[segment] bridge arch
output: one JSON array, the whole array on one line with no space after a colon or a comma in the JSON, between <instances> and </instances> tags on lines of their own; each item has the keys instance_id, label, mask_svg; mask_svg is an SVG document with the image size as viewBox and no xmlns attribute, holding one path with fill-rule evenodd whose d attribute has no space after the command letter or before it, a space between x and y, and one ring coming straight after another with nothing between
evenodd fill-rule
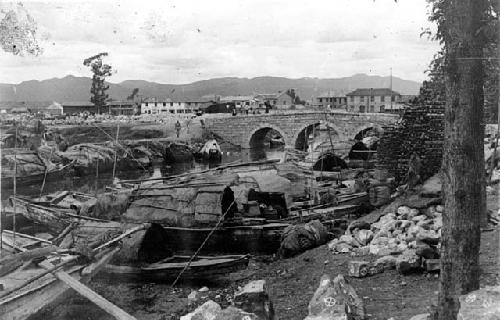
<instances>
[{"instance_id":1,"label":"bridge arch","mask_svg":"<svg viewBox=\"0 0 500 320\"><path fill-rule=\"evenodd\" d=\"M330 133L335 135L334 140L337 140L342 133L341 129L335 124L329 121L321 120L315 120L317 121L312 121L305 124L298 128L294 134L291 140L292 145L295 149L302 150L306 150L309 146L308 138L310 134L314 132L313 128L322 125L326 125L331 129ZM326 138L321 141L329 140L329 138Z\"/></svg>"},{"instance_id":2,"label":"bridge arch","mask_svg":"<svg viewBox=\"0 0 500 320\"><path fill-rule=\"evenodd\" d=\"M285 134L286 131L283 130L274 124L266 123L261 123L260 125L254 128L249 132L246 146L250 148L264 144L264 139L267 134L273 130L277 131L281 136L287 145L287 138Z\"/></svg>"}]
</instances>

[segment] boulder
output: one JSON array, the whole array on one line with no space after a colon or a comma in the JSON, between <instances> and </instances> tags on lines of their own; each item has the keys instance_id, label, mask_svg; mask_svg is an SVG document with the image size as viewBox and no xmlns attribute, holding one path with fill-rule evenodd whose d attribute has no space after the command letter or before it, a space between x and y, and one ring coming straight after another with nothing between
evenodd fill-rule
<instances>
[{"instance_id":1,"label":"boulder","mask_svg":"<svg viewBox=\"0 0 500 320\"><path fill-rule=\"evenodd\" d=\"M351 245L341 242L336 245L336 251L342 253L348 253L354 248Z\"/></svg>"},{"instance_id":2,"label":"boulder","mask_svg":"<svg viewBox=\"0 0 500 320\"><path fill-rule=\"evenodd\" d=\"M396 265L396 269L402 274L407 274L421 271L421 258L417 255L415 250L411 249L409 249L404 252L397 258Z\"/></svg>"},{"instance_id":3,"label":"boulder","mask_svg":"<svg viewBox=\"0 0 500 320\"><path fill-rule=\"evenodd\" d=\"M411 318L409 319L412 320L430 320L430 314L428 313L424 313L426 314L421 314L414 316Z\"/></svg>"},{"instance_id":4,"label":"boulder","mask_svg":"<svg viewBox=\"0 0 500 320\"><path fill-rule=\"evenodd\" d=\"M370 229L371 226L369 222L359 220L355 220L349 225L347 229L346 234L351 234L354 229L360 229L358 230L366 229Z\"/></svg>"},{"instance_id":5,"label":"boulder","mask_svg":"<svg viewBox=\"0 0 500 320\"><path fill-rule=\"evenodd\" d=\"M401 219L405 219L409 217L411 209L407 206L400 206L397 210L397 214L403 218Z\"/></svg>"},{"instance_id":6,"label":"boulder","mask_svg":"<svg viewBox=\"0 0 500 320\"><path fill-rule=\"evenodd\" d=\"M370 243L370 242L373 238L374 233L370 230L366 230L364 229L357 231L354 235L355 239L362 245L364 246Z\"/></svg>"},{"instance_id":7,"label":"boulder","mask_svg":"<svg viewBox=\"0 0 500 320\"><path fill-rule=\"evenodd\" d=\"M366 318L364 303L359 297L353 287L349 285L343 276L339 275L332 281L328 275L323 275L320 281L320 285L314 294L308 306L309 313L305 320L317 320L324 319L333 320L331 319L340 320L350 319L357 320L362 320Z\"/></svg>"},{"instance_id":8,"label":"boulder","mask_svg":"<svg viewBox=\"0 0 500 320\"><path fill-rule=\"evenodd\" d=\"M439 258L439 253L436 249L435 247L432 247L426 243L419 241L417 241L416 246L416 254L421 257L427 259L435 259Z\"/></svg>"},{"instance_id":9,"label":"boulder","mask_svg":"<svg viewBox=\"0 0 500 320\"><path fill-rule=\"evenodd\" d=\"M260 320L265 318L260 318L256 315L251 313L246 312L240 309L236 308L232 306L229 306L229 307L223 310L219 313L216 316L213 320L242 320L240 319L249 320Z\"/></svg>"},{"instance_id":10,"label":"boulder","mask_svg":"<svg viewBox=\"0 0 500 320\"><path fill-rule=\"evenodd\" d=\"M432 245L436 245L438 244L440 240L440 236L437 232L420 228L416 236L417 240L419 240L428 244Z\"/></svg>"},{"instance_id":11,"label":"boulder","mask_svg":"<svg viewBox=\"0 0 500 320\"><path fill-rule=\"evenodd\" d=\"M460 320L487 320L500 319L500 286L488 286L478 290L474 291L459 297L460 303L460 308L457 317Z\"/></svg>"},{"instance_id":12,"label":"boulder","mask_svg":"<svg viewBox=\"0 0 500 320\"><path fill-rule=\"evenodd\" d=\"M222 310L219 304L211 300L209 300L200 306L192 312L180 317L180 320L212 320L216 319L216 317L221 311Z\"/></svg>"},{"instance_id":13,"label":"boulder","mask_svg":"<svg viewBox=\"0 0 500 320\"><path fill-rule=\"evenodd\" d=\"M428 218L424 215L417 215L412 217L412 221L415 221L413 222L417 223L421 221L425 220Z\"/></svg>"},{"instance_id":14,"label":"boulder","mask_svg":"<svg viewBox=\"0 0 500 320\"><path fill-rule=\"evenodd\" d=\"M308 305L308 315L307 320L320 319L346 319L347 316L344 303L344 299L341 297L342 293L336 288L328 275L323 275L320 280L320 284Z\"/></svg>"},{"instance_id":15,"label":"boulder","mask_svg":"<svg viewBox=\"0 0 500 320\"><path fill-rule=\"evenodd\" d=\"M383 270L395 269L396 267L397 257L392 255L386 255L376 260L375 263L376 266L381 266L385 269Z\"/></svg>"},{"instance_id":16,"label":"boulder","mask_svg":"<svg viewBox=\"0 0 500 320\"><path fill-rule=\"evenodd\" d=\"M265 280L256 280L248 283L242 289L235 293L234 300L234 305L238 308L246 312L254 314L258 316L258 319L265 320L270 320L274 319L274 311L273 306L269 298L267 291L266 284Z\"/></svg>"},{"instance_id":17,"label":"boulder","mask_svg":"<svg viewBox=\"0 0 500 320\"><path fill-rule=\"evenodd\" d=\"M339 242L345 243L351 246L352 247L359 247L362 245L351 235L343 235L339 238Z\"/></svg>"},{"instance_id":18,"label":"boulder","mask_svg":"<svg viewBox=\"0 0 500 320\"><path fill-rule=\"evenodd\" d=\"M441 213L445 212L444 211L444 206L442 205L438 205L435 207L436 211L436 212Z\"/></svg>"}]
</instances>

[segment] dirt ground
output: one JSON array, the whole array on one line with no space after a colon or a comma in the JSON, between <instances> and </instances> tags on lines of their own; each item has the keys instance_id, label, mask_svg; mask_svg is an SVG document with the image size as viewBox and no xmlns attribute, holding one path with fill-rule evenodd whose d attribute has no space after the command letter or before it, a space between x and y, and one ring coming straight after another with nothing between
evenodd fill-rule
<instances>
[{"instance_id":1,"label":"dirt ground","mask_svg":"<svg viewBox=\"0 0 500 320\"><path fill-rule=\"evenodd\" d=\"M348 254L333 255L325 245L289 259L273 261L272 257L261 257L252 260L246 270L230 275L224 282L200 283L184 283L174 289L169 284L129 283L114 279L97 279L90 284L93 289L140 320L160 320L177 319L182 315L192 310L210 298L224 306L229 305L231 296L236 289L251 280L265 279L278 319L299 320L306 318L308 304L319 283L320 277L326 273L333 277L340 273L346 275L348 260L375 260L370 256L353 257ZM396 320L405 320L417 314L428 312L431 305L436 303L439 283L439 275L423 273L404 276L393 270L362 279L348 278L351 283L365 303L369 319L388 319L392 317ZM58 320L74 319L81 320L107 320L112 318L78 295L74 294L62 304L48 308L29 320L53 319ZM499 262L499 239L500 228L482 231L480 259L482 272L481 286L498 284L500 279ZM187 297L192 290L196 290L206 285L210 291L204 294L194 303L189 303ZM488 208L497 211L500 204L497 185L497 193L488 195Z\"/></svg>"}]
</instances>

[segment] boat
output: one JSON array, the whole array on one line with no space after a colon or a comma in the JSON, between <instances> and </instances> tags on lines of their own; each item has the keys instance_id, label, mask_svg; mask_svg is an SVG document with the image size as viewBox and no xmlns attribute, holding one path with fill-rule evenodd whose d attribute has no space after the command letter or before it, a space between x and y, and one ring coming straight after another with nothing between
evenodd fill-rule
<instances>
[{"instance_id":1,"label":"boat","mask_svg":"<svg viewBox=\"0 0 500 320\"><path fill-rule=\"evenodd\" d=\"M88 222L92 222L101 224L105 224L111 222L108 220L100 219L77 214L77 208L69 208L49 203L39 203L35 200L30 199L17 196L11 196L9 200L12 207L16 206L16 212L18 212L28 219L36 223L46 226L48 229L57 234L64 230L69 225L72 223L78 223L83 221Z\"/></svg>"},{"instance_id":2,"label":"boat","mask_svg":"<svg viewBox=\"0 0 500 320\"><path fill-rule=\"evenodd\" d=\"M222 154L220 146L215 139L211 139L206 142L200 150L194 153L195 160L199 160L211 162L220 162L222 158Z\"/></svg>"},{"instance_id":3,"label":"boat","mask_svg":"<svg viewBox=\"0 0 500 320\"><path fill-rule=\"evenodd\" d=\"M25 320L49 304L61 302L69 288L68 285L74 288L71 283L75 284L81 288L87 289L82 284L90 281L111 259L120 250L116 246L121 238L131 234L140 228L128 230L119 236L91 250L93 258L91 262L82 256L49 244L48 243L36 250L30 250L25 247L14 246L20 253L10 255L2 258L2 271L7 271L1 274L0 279L3 289L0 293L0 315L5 319ZM27 235L16 233L16 239L29 239L34 237ZM44 259L39 263L33 263L38 259Z\"/></svg>"},{"instance_id":4,"label":"boat","mask_svg":"<svg viewBox=\"0 0 500 320\"><path fill-rule=\"evenodd\" d=\"M170 281L176 279L182 271L181 279L197 280L202 279L207 279L212 280L216 278L226 276L230 273L239 271L247 267L249 260L249 255L243 255L205 256L198 256L193 259L189 256L174 255L155 263L148 264L141 266L128 266L111 264L107 264L103 269L102 276L118 276L122 279L159 282Z\"/></svg>"},{"instance_id":5,"label":"boat","mask_svg":"<svg viewBox=\"0 0 500 320\"><path fill-rule=\"evenodd\" d=\"M169 248L177 253L184 254L191 254L196 251L204 244L200 252L203 254L272 254L276 253L279 247L282 231L291 224L290 223L273 222L253 225L247 225L221 226L214 229L213 227L182 227L162 226L166 231L166 238Z\"/></svg>"}]
</instances>

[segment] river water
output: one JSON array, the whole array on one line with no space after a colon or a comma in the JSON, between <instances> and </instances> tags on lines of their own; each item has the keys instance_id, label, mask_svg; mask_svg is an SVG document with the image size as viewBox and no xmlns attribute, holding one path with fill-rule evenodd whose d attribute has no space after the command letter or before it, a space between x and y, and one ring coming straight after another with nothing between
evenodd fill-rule
<instances>
[{"instance_id":1,"label":"river water","mask_svg":"<svg viewBox=\"0 0 500 320\"><path fill-rule=\"evenodd\" d=\"M43 194L51 193L57 191L69 190L92 194L102 193L107 187L113 183L112 172L99 172L98 177L95 175L80 177L69 176L66 178L55 181L47 181L43 187ZM166 164L162 162L157 162L150 170L146 171L139 169L135 171L122 171L116 173L116 177L121 180L134 179L141 179L174 175L190 171L193 172L204 170L217 165L192 161L182 163ZM233 162L238 160L245 161L255 161L269 159L282 159L284 152L283 147L279 148L270 148L266 146L252 149L223 149L221 164ZM35 197L39 196L42 188L42 183L30 185L19 185L17 188L17 194L26 196ZM1 200L5 203L6 199L13 194L12 188L8 189L2 188Z\"/></svg>"}]
</instances>

